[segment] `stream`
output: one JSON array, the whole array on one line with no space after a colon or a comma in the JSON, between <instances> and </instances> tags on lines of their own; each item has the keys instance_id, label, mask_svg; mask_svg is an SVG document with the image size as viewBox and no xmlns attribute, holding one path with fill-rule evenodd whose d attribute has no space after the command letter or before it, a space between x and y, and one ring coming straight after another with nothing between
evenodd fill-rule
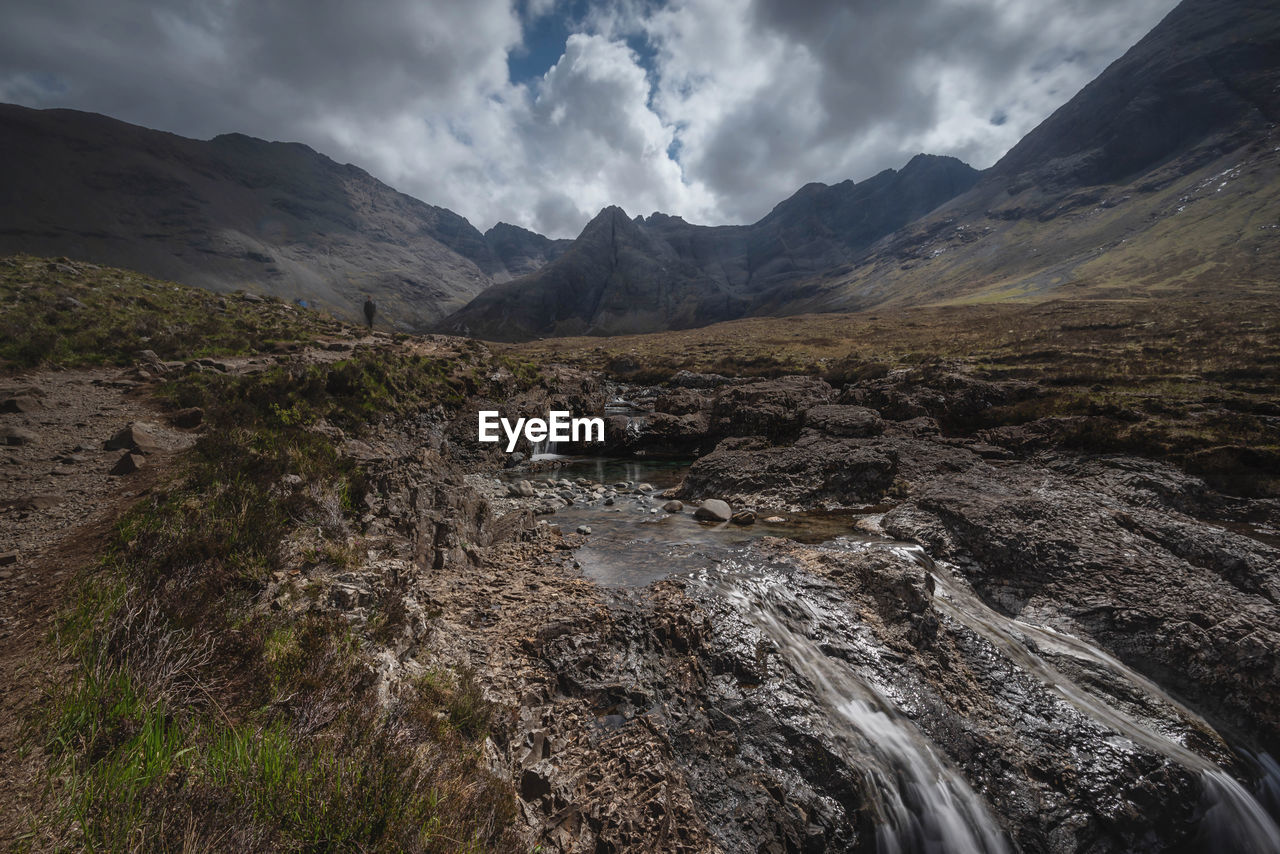
<instances>
[{"instance_id":1,"label":"stream","mask_svg":"<svg viewBox=\"0 0 1280 854\"><path fill-rule=\"evenodd\" d=\"M1053 629L1008 617L989 607L950 567L936 564L919 546L855 532L853 515L836 513L789 514L780 521L744 526L696 522L689 508L671 514L662 510L661 490L678 483L685 469L680 463L590 460L536 476L548 480L584 477L617 487L619 495L612 505L590 500L560 509L554 518L563 527L588 526L592 533L575 554L584 574L604 587L640 587L677 574L729 604L774 645L789 670L806 686L843 761L863 776L876 818L876 846L881 854L968 854L1017 850L986 802L944 752L904 713L874 671L823 649L823 606L809 601L791 574L798 571L757 545L762 536L783 537L837 554L878 548L916 565L933 577L932 607L940 617L958 623L986 641L1003 657L1118 739L1169 760L1199 775L1201 792L1198 847L1204 851L1280 853L1280 830L1271 812L1280 807L1280 766L1267 754L1254 759L1260 775L1256 796L1218 765L1188 747L1181 733L1195 729L1212 741L1222 741L1209 724L1147 678L1087 641ZM1072 678L1054 661L1080 661L1132 686L1163 712L1161 720L1139 720ZM861 659L875 663L882 654L871 634L855 632L841 641L858 645ZM654 491L638 494L631 489L638 483L652 484Z\"/></svg>"}]
</instances>

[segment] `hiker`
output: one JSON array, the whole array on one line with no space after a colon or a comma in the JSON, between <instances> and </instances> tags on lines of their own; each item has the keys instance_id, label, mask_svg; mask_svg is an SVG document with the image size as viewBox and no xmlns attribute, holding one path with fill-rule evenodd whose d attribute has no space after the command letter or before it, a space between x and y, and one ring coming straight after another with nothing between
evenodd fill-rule
<instances>
[{"instance_id":1,"label":"hiker","mask_svg":"<svg viewBox=\"0 0 1280 854\"><path fill-rule=\"evenodd\" d=\"M367 296L364 305L364 313L370 330L372 331L373 327L373 322L376 310L376 306L371 296Z\"/></svg>"}]
</instances>

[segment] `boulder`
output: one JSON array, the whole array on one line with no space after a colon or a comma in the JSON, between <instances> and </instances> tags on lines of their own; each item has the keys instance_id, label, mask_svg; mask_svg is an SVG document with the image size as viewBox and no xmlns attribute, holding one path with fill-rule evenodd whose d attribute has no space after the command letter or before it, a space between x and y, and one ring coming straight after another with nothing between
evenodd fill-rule
<instances>
[{"instance_id":1,"label":"boulder","mask_svg":"<svg viewBox=\"0 0 1280 854\"><path fill-rule=\"evenodd\" d=\"M722 500L716 499L705 499L693 513L697 520L721 523L729 521L733 514L729 504Z\"/></svg>"},{"instance_id":2,"label":"boulder","mask_svg":"<svg viewBox=\"0 0 1280 854\"><path fill-rule=\"evenodd\" d=\"M756 520L756 514L750 510L742 510L732 514L730 521L734 524L742 526L747 526L755 524Z\"/></svg>"},{"instance_id":3,"label":"boulder","mask_svg":"<svg viewBox=\"0 0 1280 854\"><path fill-rule=\"evenodd\" d=\"M0 413L22 413L22 414L34 412L43 408L42 402L34 396L22 395L7 398L2 402L0 402Z\"/></svg>"},{"instance_id":4,"label":"boulder","mask_svg":"<svg viewBox=\"0 0 1280 854\"><path fill-rule=\"evenodd\" d=\"M677 500L670 500L663 504L662 509L669 513L678 513L682 511L684 506L682 501Z\"/></svg>"},{"instance_id":5,"label":"boulder","mask_svg":"<svg viewBox=\"0 0 1280 854\"><path fill-rule=\"evenodd\" d=\"M877 412L866 407L835 404L827 404L812 407L804 412L804 425L830 436L847 438L870 437L880 435L884 429L884 422Z\"/></svg>"},{"instance_id":6,"label":"boulder","mask_svg":"<svg viewBox=\"0 0 1280 854\"><path fill-rule=\"evenodd\" d=\"M103 445L105 450L120 450L135 451L142 454L151 454L162 450L152 426L141 422L135 422L117 433Z\"/></svg>"},{"instance_id":7,"label":"boulder","mask_svg":"<svg viewBox=\"0 0 1280 854\"><path fill-rule=\"evenodd\" d=\"M709 432L719 436L760 436L775 442L792 440L801 430L805 411L819 405L829 403L836 391L822 379L805 376L788 376L775 379L751 382L724 388L717 394L710 413Z\"/></svg>"},{"instance_id":8,"label":"boulder","mask_svg":"<svg viewBox=\"0 0 1280 854\"><path fill-rule=\"evenodd\" d=\"M879 500L893 483L898 467L898 452L888 445L862 445L857 440L837 439L811 432L790 446L770 447L761 439L725 439L713 452L694 462L679 490L681 498L710 493L752 503L812 505L823 502L847 505Z\"/></svg>"},{"instance_id":9,"label":"boulder","mask_svg":"<svg viewBox=\"0 0 1280 854\"><path fill-rule=\"evenodd\" d=\"M33 432L22 428L14 427L7 427L0 430L0 439L5 445L14 446L18 446L30 444L36 441L37 437Z\"/></svg>"},{"instance_id":10,"label":"boulder","mask_svg":"<svg viewBox=\"0 0 1280 854\"><path fill-rule=\"evenodd\" d=\"M135 453L130 452L126 452L119 459L108 474L115 475L126 475L131 474L139 470L145 463L145 457Z\"/></svg>"}]
</instances>

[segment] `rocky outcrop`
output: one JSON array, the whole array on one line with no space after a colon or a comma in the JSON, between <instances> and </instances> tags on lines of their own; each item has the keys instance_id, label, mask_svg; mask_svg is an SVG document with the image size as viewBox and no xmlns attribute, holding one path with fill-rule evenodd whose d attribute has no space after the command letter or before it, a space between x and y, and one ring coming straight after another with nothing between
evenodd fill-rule
<instances>
[{"instance_id":1,"label":"rocky outcrop","mask_svg":"<svg viewBox=\"0 0 1280 854\"><path fill-rule=\"evenodd\" d=\"M1280 549L1202 518L1230 520L1237 502L1211 497L1202 483L1163 464L1121 458L1088 462L1059 456L1038 465L1024 464L957 473L920 484L911 499L887 515L882 524L891 535L920 542L933 554L955 561L978 591L1007 614L1058 626L1094 639L1150 678L1189 698L1225 732L1239 734L1259 747L1275 751L1280 743L1280 664L1271 652L1280 644Z\"/></svg>"},{"instance_id":2,"label":"rocky outcrop","mask_svg":"<svg viewBox=\"0 0 1280 854\"><path fill-rule=\"evenodd\" d=\"M849 440L836 440L815 434L805 436L791 445L775 447L754 439L726 439L713 452L697 460L690 469L678 492L678 498L697 499L713 496L725 498L737 504L777 507L784 506L858 505L877 502L893 483L898 464L897 453L888 447L865 446Z\"/></svg>"}]
</instances>

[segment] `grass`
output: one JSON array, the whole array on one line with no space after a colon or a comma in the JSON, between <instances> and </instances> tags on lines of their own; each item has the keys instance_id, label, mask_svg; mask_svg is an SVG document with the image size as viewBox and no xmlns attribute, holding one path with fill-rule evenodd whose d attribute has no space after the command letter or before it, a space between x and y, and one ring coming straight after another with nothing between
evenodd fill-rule
<instances>
[{"instance_id":1,"label":"grass","mask_svg":"<svg viewBox=\"0 0 1280 854\"><path fill-rule=\"evenodd\" d=\"M638 336L557 339L509 346L505 352L542 362L565 362L604 371L619 379L649 384L664 383L680 370L739 376L820 375L837 386L875 380L893 370L906 370L908 381L926 384L957 368L985 380L1032 380L1042 389L1033 399L991 408L964 422L944 423L943 428L960 433L1049 419L1089 418L1085 429L1059 425L1061 444L1102 452L1125 452L1173 460L1226 489L1254 495L1280 495L1280 434L1275 389L1280 388L1280 304L1270 296L1215 299L1171 296L1159 299L1065 299L1037 304L946 306L859 313L747 319L699 329Z\"/></svg>"},{"instance_id":2,"label":"grass","mask_svg":"<svg viewBox=\"0 0 1280 854\"><path fill-rule=\"evenodd\" d=\"M41 734L57 809L41 819L27 843L33 849L113 851L487 851L512 849L515 802L509 783L490 774L480 758L494 712L470 674L438 671L400 685L389 705L380 703L368 658L377 631L361 632L328 610L269 608L272 580L299 567L286 545L302 536L309 544L301 560L343 568L359 560L350 521L366 490L364 472L314 429L322 420L353 435L439 407L454 412L494 368L485 348L466 344L449 359L398 346L364 350L333 364L288 363L256 375L188 374L161 387L161 397L173 406L202 405L209 426L169 483L160 486L119 520L99 567L86 578L58 626L55 641L70 677L52 690ZM526 360L508 358L505 364L526 388L541 377ZM286 473L303 478L293 490L279 488Z\"/></svg>"},{"instance_id":3,"label":"grass","mask_svg":"<svg viewBox=\"0 0 1280 854\"><path fill-rule=\"evenodd\" d=\"M149 349L165 360L244 354L284 344L313 341L319 336L347 336L353 329L324 314L293 306L271 297L254 303L235 295L224 296L127 271L63 259L47 259L21 255L0 259L0 370L12 371L42 366L126 365L136 363L139 351Z\"/></svg>"}]
</instances>

